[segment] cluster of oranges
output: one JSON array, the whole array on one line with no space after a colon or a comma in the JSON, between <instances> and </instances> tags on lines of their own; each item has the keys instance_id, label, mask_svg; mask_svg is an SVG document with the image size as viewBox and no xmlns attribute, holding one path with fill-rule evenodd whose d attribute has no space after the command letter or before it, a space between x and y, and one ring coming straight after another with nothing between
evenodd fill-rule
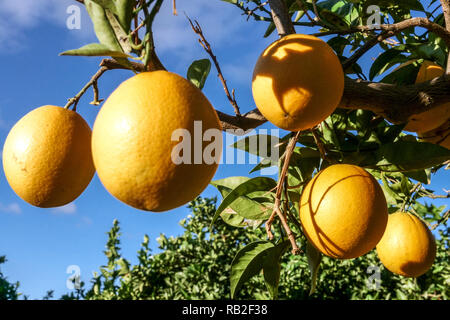
<instances>
[{"instance_id":1,"label":"cluster of oranges","mask_svg":"<svg viewBox=\"0 0 450 320\"><path fill-rule=\"evenodd\" d=\"M56 106L43 106L28 113L12 128L6 140L3 152L3 165L7 179L13 190L23 199L33 205L46 208L64 205L76 199L85 189L96 171L105 188L120 201L139 209L153 211L166 211L185 204L201 193L211 180L217 168L217 163L191 163L175 164L171 157L173 149L178 142L172 140L172 132L182 129L193 134L195 121L202 121L202 131L213 129L222 130L216 111L201 91L187 80L167 70L141 73L125 81L110 95L97 116L92 132L79 113ZM338 164L319 171L305 188L300 201L300 217L306 237L319 251L331 257L346 259L358 257L377 247L379 257L389 270L407 276L418 276L430 268L435 256L436 246L432 234L420 219L408 213L396 213L388 216L386 200L379 184L367 171L354 165ZM344 74L339 59L328 45L316 37L296 34L287 36L273 43L262 53L255 66L252 85L253 96L257 107L268 120L280 128L292 131L306 130L314 127L334 112L341 100L344 88ZM427 113L410 120L411 131L424 121L435 116ZM440 120L427 127L427 132L442 125ZM419 75L418 80L431 78L427 75ZM196 148L192 140L192 151Z\"/></svg>"}]
</instances>

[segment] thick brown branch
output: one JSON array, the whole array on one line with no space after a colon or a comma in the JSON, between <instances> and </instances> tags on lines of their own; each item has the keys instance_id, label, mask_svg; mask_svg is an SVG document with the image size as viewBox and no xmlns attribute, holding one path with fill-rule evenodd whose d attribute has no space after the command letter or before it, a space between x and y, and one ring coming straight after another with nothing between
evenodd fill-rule
<instances>
[{"instance_id":1,"label":"thick brown branch","mask_svg":"<svg viewBox=\"0 0 450 320\"><path fill-rule=\"evenodd\" d=\"M240 116L232 116L217 110L216 111L222 124L223 130L231 130L233 134L239 135L243 135L247 133L247 131L257 127L261 125L267 121L264 116L260 113L258 109L253 110Z\"/></svg>"},{"instance_id":2,"label":"thick brown branch","mask_svg":"<svg viewBox=\"0 0 450 320\"><path fill-rule=\"evenodd\" d=\"M340 104L340 108L370 110L382 116L393 123L401 123L406 122L411 115L420 113L426 111L450 101L450 75L446 75L429 81L413 85L403 86L399 86L391 84L379 83L349 79L345 80L344 94Z\"/></svg>"},{"instance_id":3,"label":"thick brown branch","mask_svg":"<svg viewBox=\"0 0 450 320\"><path fill-rule=\"evenodd\" d=\"M285 5L283 1L277 0L269 0L269 3L271 10L273 21L280 37L282 37L286 35L296 33L293 25L289 14Z\"/></svg>"},{"instance_id":4,"label":"thick brown branch","mask_svg":"<svg viewBox=\"0 0 450 320\"><path fill-rule=\"evenodd\" d=\"M432 22L426 18L419 17L409 19L393 24L382 24L376 27L370 26L357 26L349 29L343 30L332 30L324 32L313 34L316 36L324 36L333 34L342 35L361 32L370 32L379 30L380 31L388 32L394 35L408 28L415 27L422 27L434 33L440 37L445 41L448 46L450 46L450 32L441 26L437 24Z\"/></svg>"},{"instance_id":5,"label":"thick brown branch","mask_svg":"<svg viewBox=\"0 0 450 320\"><path fill-rule=\"evenodd\" d=\"M450 1L448 0L440 0L440 2L442 7L445 23L446 29L449 33L450 31ZM450 53L447 58L447 62L446 71L447 74L450 73Z\"/></svg>"},{"instance_id":6,"label":"thick brown branch","mask_svg":"<svg viewBox=\"0 0 450 320\"><path fill-rule=\"evenodd\" d=\"M446 76L418 84L406 86L399 86L391 84L372 82L345 78L345 84L344 93L339 107L347 109L360 109L369 110L382 116L393 123L401 123L406 122L411 115L420 113L431 109L444 103L450 102L450 74ZM241 129L245 131L258 127L267 121L257 108L240 116L234 116L218 111L217 112L222 123L224 130L234 130ZM124 69L124 67L112 59L104 59L99 66L105 66L111 69ZM146 71L144 66L139 63L132 62L133 68L138 72Z\"/></svg>"}]
</instances>

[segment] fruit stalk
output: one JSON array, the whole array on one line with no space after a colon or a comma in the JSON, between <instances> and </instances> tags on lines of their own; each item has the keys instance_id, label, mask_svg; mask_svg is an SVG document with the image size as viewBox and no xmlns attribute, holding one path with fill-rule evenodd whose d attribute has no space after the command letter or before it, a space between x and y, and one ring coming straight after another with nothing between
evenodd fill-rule
<instances>
[{"instance_id":1,"label":"fruit stalk","mask_svg":"<svg viewBox=\"0 0 450 320\"><path fill-rule=\"evenodd\" d=\"M68 99L68 100L67 104L63 107L66 109L71 108L69 107L73 105L73 110L76 111L76 107L80 99L88 89L92 86L94 87L94 97L98 97L98 90L96 85L99 78L108 70L109 70L107 66L102 66L92 77L86 85L82 88L78 94L77 94L72 98ZM98 101L98 99L93 99L96 100Z\"/></svg>"},{"instance_id":2,"label":"fruit stalk","mask_svg":"<svg viewBox=\"0 0 450 320\"><path fill-rule=\"evenodd\" d=\"M270 217L266 222L265 226L267 235L269 239L273 239L273 234L271 230L271 227L276 216L278 216L291 244L292 248L292 253L297 254L301 252L296 242L294 234L287 223L286 216L280 211L281 196L287 172L289 165L290 159L294 150L297 141L302 131L298 131L295 136L291 138L285 152L285 158L282 170L279 176L278 181L276 188L276 195L274 203L274 208L272 213Z\"/></svg>"}]
</instances>

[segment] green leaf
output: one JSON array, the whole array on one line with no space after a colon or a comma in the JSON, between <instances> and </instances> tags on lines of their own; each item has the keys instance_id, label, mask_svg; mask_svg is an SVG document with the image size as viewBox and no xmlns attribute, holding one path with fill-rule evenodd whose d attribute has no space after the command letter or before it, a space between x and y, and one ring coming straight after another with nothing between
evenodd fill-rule
<instances>
[{"instance_id":1,"label":"green leaf","mask_svg":"<svg viewBox=\"0 0 450 320\"><path fill-rule=\"evenodd\" d=\"M130 57L129 55L121 51L112 50L104 44L97 43L93 43L84 46L78 49L69 50L59 54L61 55L74 56L109 56L117 58L117 57L122 58Z\"/></svg>"},{"instance_id":2,"label":"green leaf","mask_svg":"<svg viewBox=\"0 0 450 320\"><path fill-rule=\"evenodd\" d=\"M328 24L338 29L348 29L349 27L349 23L337 13L330 11L326 9L324 9L320 11L320 15L322 19L323 20Z\"/></svg>"},{"instance_id":3,"label":"green leaf","mask_svg":"<svg viewBox=\"0 0 450 320\"><path fill-rule=\"evenodd\" d=\"M248 173L252 174L251 173L264 169L262 168L267 168L275 165L273 163L270 158L264 158Z\"/></svg>"},{"instance_id":4,"label":"green leaf","mask_svg":"<svg viewBox=\"0 0 450 320\"><path fill-rule=\"evenodd\" d=\"M417 181L421 182L425 184L429 184L430 182L430 178L428 174L427 175L427 170L416 170L418 171L413 171L405 172L404 175Z\"/></svg>"},{"instance_id":5,"label":"green leaf","mask_svg":"<svg viewBox=\"0 0 450 320\"><path fill-rule=\"evenodd\" d=\"M264 34L264 38L266 38L270 36L276 28L275 29L275 24L272 22L271 22L268 27Z\"/></svg>"},{"instance_id":6,"label":"green leaf","mask_svg":"<svg viewBox=\"0 0 450 320\"><path fill-rule=\"evenodd\" d=\"M107 0L91 0L100 6L104 9L108 9L109 10L115 14L117 14L116 6L114 2L115 1Z\"/></svg>"},{"instance_id":7,"label":"green leaf","mask_svg":"<svg viewBox=\"0 0 450 320\"><path fill-rule=\"evenodd\" d=\"M274 179L266 177L255 177L244 182L240 184L231 191L223 200L219 207L216 211L212 220L211 225L212 226L222 212L224 210L228 207L241 196L247 195L255 191L267 191L275 188L277 183Z\"/></svg>"},{"instance_id":8,"label":"green leaf","mask_svg":"<svg viewBox=\"0 0 450 320\"><path fill-rule=\"evenodd\" d=\"M347 39L343 37L339 36L332 38L326 42L334 49L334 50L338 56L342 56L345 48L348 45L350 45L350 41Z\"/></svg>"},{"instance_id":9,"label":"green leaf","mask_svg":"<svg viewBox=\"0 0 450 320\"><path fill-rule=\"evenodd\" d=\"M245 218L239 215L231 208L226 208L220 215L223 220L223 221L229 225L236 227L244 227L248 224L245 222Z\"/></svg>"},{"instance_id":10,"label":"green leaf","mask_svg":"<svg viewBox=\"0 0 450 320\"><path fill-rule=\"evenodd\" d=\"M236 295L243 284L251 278L259 273L263 267L265 259L264 259L267 255L269 250L274 248L274 245L268 241L258 241L249 244L243 248L237 253L232 262L231 267L230 283L231 287L231 298L235 299Z\"/></svg>"},{"instance_id":11,"label":"green leaf","mask_svg":"<svg viewBox=\"0 0 450 320\"><path fill-rule=\"evenodd\" d=\"M104 8L93 0L85 0L84 3L90 17L94 25L94 30L97 37L101 44L103 44L113 50L118 51L122 51L122 48L117 40L113 29L109 22Z\"/></svg>"},{"instance_id":12,"label":"green leaf","mask_svg":"<svg viewBox=\"0 0 450 320\"><path fill-rule=\"evenodd\" d=\"M384 171L410 171L426 169L441 164L450 158L450 150L438 145L425 142L403 141L396 141L398 142L383 144L377 152L380 160L376 165Z\"/></svg>"},{"instance_id":13,"label":"green leaf","mask_svg":"<svg viewBox=\"0 0 450 320\"><path fill-rule=\"evenodd\" d=\"M124 52L129 53L132 51L132 48L127 34L122 27L120 23L117 19L116 17L110 10L106 9L105 12L107 18L115 35L115 36L121 47Z\"/></svg>"},{"instance_id":14,"label":"green leaf","mask_svg":"<svg viewBox=\"0 0 450 320\"><path fill-rule=\"evenodd\" d=\"M333 119L332 117L328 117L322 122L321 127L323 134L323 136L326 141L327 142L331 143L338 148L339 148L340 144L339 140L334 129Z\"/></svg>"},{"instance_id":15,"label":"green leaf","mask_svg":"<svg viewBox=\"0 0 450 320\"><path fill-rule=\"evenodd\" d=\"M372 80L377 76L383 73L387 68L392 59L393 59L398 56L402 53L402 51L395 49L389 49L378 56L371 66L369 74L369 79Z\"/></svg>"},{"instance_id":16,"label":"green leaf","mask_svg":"<svg viewBox=\"0 0 450 320\"><path fill-rule=\"evenodd\" d=\"M276 164L280 155L283 154L286 147L286 143L282 143L282 139L276 136L261 134L251 135L239 140L230 146L239 149L258 156L264 158L268 158L272 159L272 164Z\"/></svg>"},{"instance_id":17,"label":"green leaf","mask_svg":"<svg viewBox=\"0 0 450 320\"><path fill-rule=\"evenodd\" d=\"M401 85L410 85L414 84L417 74L419 70L420 66L415 64L416 63L412 63L402 67L399 67L391 73L389 74L381 80L381 82L394 84Z\"/></svg>"},{"instance_id":18,"label":"green leaf","mask_svg":"<svg viewBox=\"0 0 450 320\"><path fill-rule=\"evenodd\" d=\"M263 273L266 286L271 296L274 300L278 299L278 289L280 277L281 267L280 260L285 251L290 245L290 241L286 240L276 245L274 248L269 250L263 266Z\"/></svg>"},{"instance_id":19,"label":"green leaf","mask_svg":"<svg viewBox=\"0 0 450 320\"><path fill-rule=\"evenodd\" d=\"M400 125L393 125L382 128L377 129L377 134L379 139L382 144L391 143L400 135L405 125L404 124Z\"/></svg>"},{"instance_id":20,"label":"green leaf","mask_svg":"<svg viewBox=\"0 0 450 320\"><path fill-rule=\"evenodd\" d=\"M187 74L187 79L189 80L197 87L201 90L203 88L207 78L210 72L211 67L211 63L209 59L200 59L202 60L197 60L192 63L188 69Z\"/></svg>"},{"instance_id":21,"label":"green leaf","mask_svg":"<svg viewBox=\"0 0 450 320\"><path fill-rule=\"evenodd\" d=\"M133 8L135 3L135 0L114 0L115 5L116 9L116 13L120 23L124 31L127 33L130 31L130 27L132 19L133 12Z\"/></svg>"},{"instance_id":22,"label":"green leaf","mask_svg":"<svg viewBox=\"0 0 450 320\"><path fill-rule=\"evenodd\" d=\"M311 288L309 294L310 295L312 295L315 291L317 280L318 271L319 269L322 258L322 254L308 241L307 240L306 253L308 261L308 264L311 275Z\"/></svg>"},{"instance_id":23,"label":"green leaf","mask_svg":"<svg viewBox=\"0 0 450 320\"><path fill-rule=\"evenodd\" d=\"M381 179L383 183L382 183L381 187L385 196L387 203L393 205L397 205L398 202L403 200L402 199L396 192L392 190L384 174L381 174Z\"/></svg>"},{"instance_id":24,"label":"green leaf","mask_svg":"<svg viewBox=\"0 0 450 320\"><path fill-rule=\"evenodd\" d=\"M257 191L249 193L245 196L241 196L232 203L229 208L235 211L239 215L249 220L263 220L268 218L272 212L273 200L272 194L265 191ZM211 182L211 184L217 188L224 198L228 196L234 188L251 179L248 177L230 177L224 179Z\"/></svg>"},{"instance_id":25,"label":"green leaf","mask_svg":"<svg viewBox=\"0 0 450 320\"><path fill-rule=\"evenodd\" d=\"M320 164L320 151L309 148L303 147L296 147L291 157L290 166L292 166L298 170L299 178L299 182L303 182L310 179L314 169L318 168Z\"/></svg>"}]
</instances>

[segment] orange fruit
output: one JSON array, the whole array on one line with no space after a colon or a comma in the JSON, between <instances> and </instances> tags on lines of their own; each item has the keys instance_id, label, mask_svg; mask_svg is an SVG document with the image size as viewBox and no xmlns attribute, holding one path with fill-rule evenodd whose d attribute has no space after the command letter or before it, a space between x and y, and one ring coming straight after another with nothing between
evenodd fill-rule
<instances>
[{"instance_id":1,"label":"orange fruit","mask_svg":"<svg viewBox=\"0 0 450 320\"><path fill-rule=\"evenodd\" d=\"M356 258L372 250L377 245L383 234L388 220L387 204L383 191L374 177L362 168L354 165L344 164L337 164L326 168L317 173L314 177L306 186L302 194L300 202L300 218L304 232L309 241L321 252L330 257L344 259Z\"/></svg>"},{"instance_id":2,"label":"orange fruit","mask_svg":"<svg viewBox=\"0 0 450 320\"><path fill-rule=\"evenodd\" d=\"M449 119L450 115L450 103L445 103L445 104L435 107L428 111L413 115L409 118L404 130L412 132L423 133L434 129L442 125ZM430 61L424 61L420 68L416 79L416 83L419 83L434 79L434 78L442 76L445 72L443 68L436 64Z\"/></svg>"},{"instance_id":3,"label":"orange fruit","mask_svg":"<svg viewBox=\"0 0 450 320\"><path fill-rule=\"evenodd\" d=\"M92 146L94 163L99 177L104 186L114 197L131 206L142 210L153 211L166 211L182 205L192 200L206 188L216 171L221 153L222 134L220 121L213 107L201 91L190 82L178 75L166 71L143 72L123 82L109 97L101 109L95 121L93 129ZM203 155L209 152L206 143L202 139L203 135L213 131L218 133L211 143L218 142L221 148L211 153L216 161L206 161ZM179 144L187 141L189 149L181 152L190 160L179 163L172 158ZM181 131L189 136L181 138L176 133ZM201 122L201 128L195 126L195 121ZM199 139L200 143L194 142Z\"/></svg>"},{"instance_id":4,"label":"orange fruit","mask_svg":"<svg viewBox=\"0 0 450 320\"><path fill-rule=\"evenodd\" d=\"M450 120L449 120L441 126L437 128L427 132L417 135L419 136L419 140L422 141L437 144L442 146L448 149L450 149Z\"/></svg>"},{"instance_id":5,"label":"orange fruit","mask_svg":"<svg viewBox=\"0 0 450 320\"><path fill-rule=\"evenodd\" d=\"M272 123L282 129L293 131L309 129L320 123L333 113L342 98L344 86L344 75L340 61L330 46L319 38L310 35L298 34L292 34L279 39L266 48L257 61L253 74L252 90L255 103L260 112Z\"/></svg>"},{"instance_id":6,"label":"orange fruit","mask_svg":"<svg viewBox=\"0 0 450 320\"><path fill-rule=\"evenodd\" d=\"M8 183L18 196L32 205L45 208L65 205L76 199L87 187L95 172L91 152L91 129L84 119L76 112L56 106L46 105L33 110L27 114L16 123L8 134L3 150L3 166Z\"/></svg>"},{"instance_id":7,"label":"orange fruit","mask_svg":"<svg viewBox=\"0 0 450 320\"><path fill-rule=\"evenodd\" d=\"M390 214L385 232L376 249L379 258L385 267L392 272L407 277L417 277L429 270L433 263L436 255L436 243L433 235L423 221L414 215L406 212L398 212Z\"/></svg>"}]
</instances>

